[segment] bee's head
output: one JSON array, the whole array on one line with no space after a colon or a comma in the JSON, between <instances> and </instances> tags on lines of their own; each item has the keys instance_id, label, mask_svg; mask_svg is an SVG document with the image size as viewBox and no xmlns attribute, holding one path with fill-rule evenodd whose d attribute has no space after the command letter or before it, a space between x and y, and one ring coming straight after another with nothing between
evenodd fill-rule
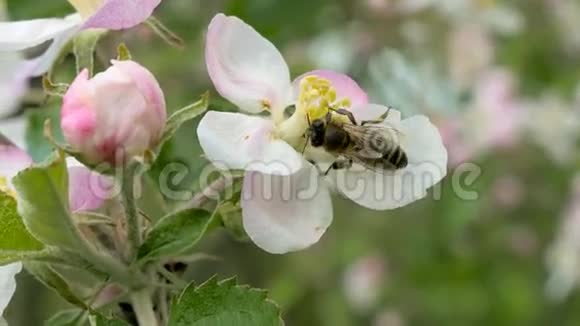
<instances>
[{"instance_id":1,"label":"bee's head","mask_svg":"<svg viewBox=\"0 0 580 326\"><path fill-rule=\"evenodd\" d=\"M326 125L323 119L317 119L313 121L312 122L309 127L309 130L311 145L315 147L322 146L324 142L324 137Z\"/></svg>"}]
</instances>

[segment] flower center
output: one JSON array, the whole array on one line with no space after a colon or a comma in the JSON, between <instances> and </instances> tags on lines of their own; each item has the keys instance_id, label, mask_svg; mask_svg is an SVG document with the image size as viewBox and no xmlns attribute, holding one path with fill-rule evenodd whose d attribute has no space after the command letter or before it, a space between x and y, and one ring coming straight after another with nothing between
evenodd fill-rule
<instances>
[{"instance_id":1,"label":"flower center","mask_svg":"<svg viewBox=\"0 0 580 326\"><path fill-rule=\"evenodd\" d=\"M303 78L300 84L300 92L297 106L297 110L301 110L307 114L311 121L322 118L327 114L330 108L338 109L339 108L350 108L351 102L349 98L344 98L337 100L337 96L335 88L332 85L329 80L313 75Z\"/></svg>"},{"instance_id":2,"label":"flower center","mask_svg":"<svg viewBox=\"0 0 580 326\"><path fill-rule=\"evenodd\" d=\"M277 136L296 148L300 147L305 140L303 137L312 121L324 118L331 108L336 109L342 108L348 110L351 106L351 100L348 98L343 98L337 99L336 89L334 88L329 80L314 75L310 75L302 79L300 83L300 89L295 113L288 119L281 123L277 131ZM335 114L332 119L343 119L348 122L347 117L341 115Z\"/></svg>"},{"instance_id":3,"label":"flower center","mask_svg":"<svg viewBox=\"0 0 580 326\"><path fill-rule=\"evenodd\" d=\"M9 195L14 198L16 197L16 194L14 190L9 187L8 180L6 177L2 176L0 176L0 191L5 193Z\"/></svg>"},{"instance_id":4,"label":"flower center","mask_svg":"<svg viewBox=\"0 0 580 326\"><path fill-rule=\"evenodd\" d=\"M102 4L102 0L68 0L71 4L81 16L84 19L86 19L93 15L101 6Z\"/></svg>"}]
</instances>

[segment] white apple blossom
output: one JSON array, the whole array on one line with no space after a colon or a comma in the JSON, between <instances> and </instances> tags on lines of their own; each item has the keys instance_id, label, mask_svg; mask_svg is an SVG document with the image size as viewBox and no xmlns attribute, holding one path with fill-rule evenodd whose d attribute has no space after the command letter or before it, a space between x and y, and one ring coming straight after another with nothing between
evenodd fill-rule
<instances>
[{"instance_id":1,"label":"white apple blossom","mask_svg":"<svg viewBox=\"0 0 580 326\"><path fill-rule=\"evenodd\" d=\"M519 32L524 26L525 22L523 17L519 11L507 2L489 1L457 0L400 0L396 2L397 6L397 11L404 13L412 13L431 8L455 23L463 23L468 22L481 24L494 31L501 34L514 34Z\"/></svg>"},{"instance_id":2,"label":"white apple blossom","mask_svg":"<svg viewBox=\"0 0 580 326\"><path fill-rule=\"evenodd\" d=\"M383 210L400 207L426 196L426 190L441 180L446 173L447 154L438 131L425 116L415 116L402 120L399 111L391 110L385 122L400 133L400 144L407 154L409 163L406 168L395 171L374 172L356 164L350 169L333 171L325 179L310 161L315 161L319 166L328 165L337 158L323 151L307 145L303 156L301 151L306 142L305 135L310 121L325 116L331 106L349 109L357 121L377 119L390 108L376 104L369 104L367 94L348 76L326 70L317 70L304 74L291 82L289 68L275 46L238 18L217 14L209 25L205 50L208 72L218 92L245 113L238 113L210 111L202 118L197 131L199 140L207 158L220 168L245 170L241 201L243 225L250 238L261 248L271 253L283 253L303 249L317 242L331 223L333 211L327 180L332 180L337 190L360 205L374 209ZM286 108L294 104L296 110L289 117L286 113ZM264 111L271 116L257 115Z\"/></svg>"},{"instance_id":3,"label":"white apple blossom","mask_svg":"<svg viewBox=\"0 0 580 326\"><path fill-rule=\"evenodd\" d=\"M546 260L550 275L546 285L546 290L549 297L554 300L561 300L565 299L580 281L580 243L579 239L580 229L580 174L574 178L572 185L572 195L568 206L564 214L560 231L548 252Z\"/></svg>"},{"instance_id":4,"label":"white apple blossom","mask_svg":"<svg viewBox=\"0 0 580 326\"><path fill-rule=\"evenodd\" d=\"M0 56L2 52L14 53L38 46L48 41L53 41L42 55L27 61L26 75L31 76L39 76L48 71L64 46L76 35L85 29L98 28L116 30L131 28L146 20L152 13L155 8L160 4L161 0L68 0L78 12L62 18L51 18L9 22L0 22Z\"/></svg>"},{"instance_id":5,"label":"white apple blossom","mask_svg":"<svg viewBox=\"0 0 580 326\"><path fill-rule=\"evenodd\" d=\"M348 301L353 308L360 312L367 312L374 308L380 298L381 293L386 283L388 274L386 263L382 257L373 255L369 255L360 258L347 267L343 279L343 291Z\"/></svg>"},{"instance_id":6,"label":"white apple blossom","mask_svg":"<svg viewBox=\"0 0 580 326\"><path fill-rule=\"evenodd\" d=\"M553 94L544 94L538 99L531 101L527 104L528 113L529 118L525 120L526 130L530 136L531 140L543 148L549 156L557 163L563 165L573 164L577 158L577 143L580 138L580 99L573 103L567 102Z\"/></svg>"}]
</instances>

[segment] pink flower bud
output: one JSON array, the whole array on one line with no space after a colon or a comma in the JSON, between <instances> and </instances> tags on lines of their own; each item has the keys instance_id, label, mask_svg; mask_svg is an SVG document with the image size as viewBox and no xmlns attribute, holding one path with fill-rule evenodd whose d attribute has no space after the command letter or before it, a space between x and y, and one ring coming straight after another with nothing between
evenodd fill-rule
<instances>
[{"instance_id":1,"label":"pink flower bud","mask_svg":"<svg viewBox=\"0 0 580 326\"><path fill-rule=\"evenodd\" d=\"M159 84L151 73L140 65L132 61L113 61L111 67L89 79L88 70L83 70L73 82L64 97L61 115L61 125L65 139L75 151L81 152L87 162L95 164L103 162L114 164L122 164L133 157L143 155L146 150L151 149L158 144L166 122L166 112L164 96Z\"/></svg>"}]
</instances>

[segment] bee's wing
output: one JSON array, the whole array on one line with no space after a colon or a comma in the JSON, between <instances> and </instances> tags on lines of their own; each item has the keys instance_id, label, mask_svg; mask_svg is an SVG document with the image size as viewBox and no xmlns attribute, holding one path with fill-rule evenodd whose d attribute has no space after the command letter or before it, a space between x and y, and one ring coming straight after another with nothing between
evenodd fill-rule
<instances>
[{"instance_id":1,"label":"bee's wing","mask_svg":"<svg viewBox=\"0 0 580 326\"><path fill-rule=\"evenodd\" d=\"M370 159L375 159L382 158L387 153L395 149L398 145L398 139L401 134L398 130L391 126L383 124L370 124L363 126L348 124L344 124L342 127L349 135L354 145L349 148L350 151L356 152L359 157Z\"/></svg>"}]
</instances>

